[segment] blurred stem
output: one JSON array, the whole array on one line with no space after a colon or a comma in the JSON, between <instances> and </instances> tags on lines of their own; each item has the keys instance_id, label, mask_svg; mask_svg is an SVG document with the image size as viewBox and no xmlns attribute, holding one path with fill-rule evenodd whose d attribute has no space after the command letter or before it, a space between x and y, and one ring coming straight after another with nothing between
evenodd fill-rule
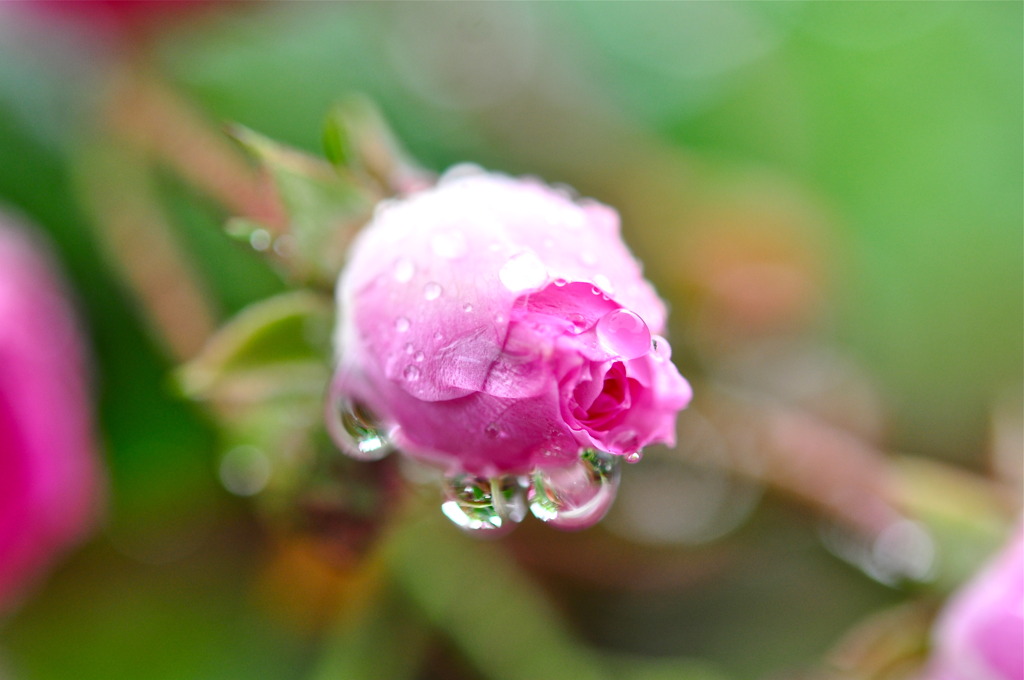
<instances>
[{"instance_id":1,"label":"blurred stem","mask_svg":"<svg viewBox=\"0 0 1024 680\"><path fill-rule=\"evenodd\" d=\"M495 680L533 680L558 676L571 677L577 680L600 680L610 677L600 660L575 640L537 587L524 576L498 545L481 542L462 535L456 528L446 523L434 507L420 507L397 529L386 547L386 559L395 583L435 626L444 631L472 664L486 677Z\"/></svg>"},{"instance_id":2,"label":"blurred stem","mask_svg":"<svg viewBox=\"0 0 1024 680\"><path fill-rule=\"evenodd\" d=\"M209 302L209 297L172 235L173 227L168 222L162 209L150 168L139 154L104 140L98 140L82 155L78 180L88 210L101 241L111 259L140 302L150 325L175 359L181 360L195 355L216 327L216 315Z\"/></svg>"},{"instance_id":3,"label":"blurred stem","mask_svg":"<svg viewBox=\"0 0 1024 680\"><path fill-rule=\"evenodd\" d=\"M325 643L325 651L312 677L315 680L376 680L383 677L392 680L404 680L417 677L429 637L429 631L394 592L385 589L379 596L372 607L363 607L358 617L345 619L330 633Z\"/></svg>"},{"instance_id":4,"label":"blurred stem","mask_svg":"<svg viewBox=\"0 0 1024 680\"><path fill-rule=\"evenodd\" d=\"M279 233L284 228L285 216L269 179L247 163L241 150L235 147L218 127L213 126L196 110L164 84L144 66L126 67L112 79L103 115L107 126L127 143L170 168L200 191L216 199L232 214L258 221Z\"/></svg>"}]
</instances>

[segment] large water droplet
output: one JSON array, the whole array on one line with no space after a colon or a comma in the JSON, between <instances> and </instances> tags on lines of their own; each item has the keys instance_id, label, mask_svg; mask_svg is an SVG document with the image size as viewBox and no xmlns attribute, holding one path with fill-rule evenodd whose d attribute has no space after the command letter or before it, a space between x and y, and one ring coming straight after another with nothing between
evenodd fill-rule
<instances>
[{"instance_id":1,"label":"large water droplet","mask_svg":"<svg viewBox=\"0 0 1024 680\"><path fill-rule=\"evenodd\" d=\"M604 348L625 359L634 359L648 354L652 347L652 342L650 332L643 320L635 313L625 309L617 309L608 313L598 321L596 328L598 340Z\"/></svg>"},{"instance_id":2,"label":"large water droplet","mask_svg":"<svg viewBox=\"0 0 1024 680\"><path fill-rule=\"evenodd\" d=\"M373 461L382 459L393 450L393 446L382 429L376 417L363 406L342 399L337 401L335 408L335 419L328 428L337 446L346 454L353 458L364 461Z\"/></svg>"},{"instance_id":3,"label":"large water droplet","mask_svg":"<svg viewBox=\"0 0 1024 680\"><path fill-rule=\"evenodd\" d=\"M461 473L445 480L445 500L440 509L454 523L466 532L487 537L495 537L507 534L525 517L526 507L525 494L526 480L513 476L491 479Z\"/></svg>"},{"instance_id":4,"label":"large water droplet","mask_svg":"<svg viewBox=\"0 0 1024 680\"><path fill-rule=\"evenodd\" d=\"M526 251L511 257L501 268L499 272L499 278L504 286L512 292L518 292L531 289L538 288L546 281L547 271L542 261L531 251Z\"/></svg>"},{"instance_id":5,"label":"large water droplet","mask_svg":"<svg viewBox=\"0 0 1024 680\"><path fill-rule=\"evenodd\" d=\"M531 512L538 518L557 528L565 530L578 530L594 525L605 515L614 500L620 477L618 457L589 449L584 451L576 462L566 467L537 469L533 475L529 500Z\"/></svg>"},{"instance_id":6,"label":"large water droplet","mask_svg":"<svg viewBox=\"0 0 1024 680\"><path fill-rule=\"evenodd\" d=\"M430 301L437 299L442 294L442 288L437 282L428 282L424 287L424 296L425 300Z\"/></svg>"},{"instance_id":7,"label":"large water droplet","mask_svg":"<svg viewBox=\"0 0 1024 680\"><path fill-rule=\"evenodd\" d=\"M407 283L412 279L415 273L415 266L412 261L406 258L402 258L396 262L393 272L394 279L401 283Z\"/></svg>"},{"instance_id":8,"label":"large water droplet","mask_svg":"<svg viewBox=\"0 0 1024 680\"><path fill-rule=\"evenodd\" d=\"M468 250L468 243L464 234L459 231L445 231L434 235L431 240L431 246L434 253L441 258L450 259L456 259L460 258L466 254Z\"/></svg>"},{"instance_id":9,"label":"large water droplet","mask_svg":"<svg viewBox=\"0 0 1024 680\"><path fill-rule=\"evenodd\" d=\"M403 333L408 331L411 325L411 323L408 318L404 317L398 317L395 321L395 328L397 332Z\"/></svg>"},{"instance_id":10,"label":"large water droplet","mask_svg":"<svg viewBox=\"0 0 1024 680\"><path fill-rule=\"evenodd\" d=\"M405 367L403 371L403 375L407 381L413 382L419 380L421 373L420 369L416 366L410 364Z\"/></svg>"}]
</instances>

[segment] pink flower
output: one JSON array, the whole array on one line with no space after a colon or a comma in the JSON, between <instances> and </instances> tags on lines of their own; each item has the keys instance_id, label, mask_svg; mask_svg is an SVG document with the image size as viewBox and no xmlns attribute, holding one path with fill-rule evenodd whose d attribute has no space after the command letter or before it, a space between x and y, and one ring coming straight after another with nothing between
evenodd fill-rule
<instances>
[{"instance_id":1,"label":"pink flower","mask_svg":"<svg viewBox=\"0 0 1024 680\"><path fill-rule=\"evenodd\" d=\"M95 516L97 472L81 341L62 287L49 262L29 236L0 215L0 610L9 607L31 581L41 575L60 553L82 538Z\"/></svg>"},{"instance_id":2,"label":"pink flower","mask_svg":"<svg viewBox=\"0 0 1024 680\"><path fill-rule=\"evenodd\" d=\"M1016 530L1009 544L948 603L941 614L934 635L935 649L924 676L925 680L1024 680L1024 525Z\"/></svg>"},{"instance_id":3,"label":"pink flower","mask_svg":"<svg viewBox=\"0 0 1024 680\"><path fill-rule=\"evenodd\" d=\"M530 474L577 465L582 451L601 451L601 467L609 455L639 457L640 448L651 443L673 443L676 413L690 401L691 389L669 360L670 347L663 337L666 309L621 240L617 213L598 202L573 200L539 182L459 169L446 175L436 187L381 206L371 224L357 237L337 290L341 316L337 335L338 367L331 393L352 415L332 430L350 452L377 455L386 439L410 455L443 466L463 488L466 475L479 480ZM362 445L351 438L361 427L373 432Z\"/></svg>"}]
</instances>

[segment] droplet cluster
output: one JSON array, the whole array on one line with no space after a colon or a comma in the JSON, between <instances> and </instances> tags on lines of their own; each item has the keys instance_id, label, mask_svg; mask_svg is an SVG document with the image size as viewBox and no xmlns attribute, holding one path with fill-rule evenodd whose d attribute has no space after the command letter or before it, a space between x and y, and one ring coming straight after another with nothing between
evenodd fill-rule
<instances>
[{"instance_id":1,"label":"droplet cluster","mask_svg":"<svg viewBox=\"0 0 1024 680\"><path fill-rule=\"evenodd\" d=\"M551 526L565 530L578 530L594 525L603 518L615 499L620 479L620 456L592 449L583 449L571 464L554 467L537 467L530 474L487 477L459 472L444 477L441 512L457 526L468 533L497 537L508 533L530 513ZM343 453L362 461L380 460L395 450L386 428L364 407L344 399L332 400L329 427L333 437ZM490 439L502 436L500 428L492 422L485 433ZM625 459L634 463L640 456L638 451Z\"/></svg>"}]
</instances>

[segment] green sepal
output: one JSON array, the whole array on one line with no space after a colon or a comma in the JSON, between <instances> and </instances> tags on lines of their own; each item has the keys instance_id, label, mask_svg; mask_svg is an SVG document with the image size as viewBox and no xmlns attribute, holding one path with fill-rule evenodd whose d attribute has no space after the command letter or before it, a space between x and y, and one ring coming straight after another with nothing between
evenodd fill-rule
<instances>
[{"instance_id":1,"label":"green sepal","mask_svg":"<svg viewBox=\"0 0 1024 680\"><path fill-rule=\"evenodd\" d=\"M284 247L274 247L275 255L282 259L293 276L301 282L324 287L331 286L339 273L346 248L352 234L367 219L371 207L379 198L373 187L362 181L354 174L339 169L321 159L279 143L242 126L235 125L228 129L231 135L266 169L278 193L287 218L286 233L290 240Z\"/></svg>"}]
</instances>

